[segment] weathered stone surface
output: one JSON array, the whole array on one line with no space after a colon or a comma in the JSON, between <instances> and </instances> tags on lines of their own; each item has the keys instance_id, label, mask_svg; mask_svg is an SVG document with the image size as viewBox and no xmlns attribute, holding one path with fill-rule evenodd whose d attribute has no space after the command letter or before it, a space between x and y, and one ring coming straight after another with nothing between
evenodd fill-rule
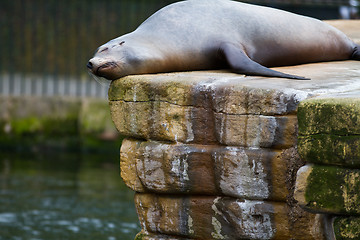
<instances>
[{"instance_id":1,"label":"weathered stone surface","mask_svg":"<svg viewBox=\"0 0 360 240\"><path fill-rule=\"evenodd\" d=\"M355 240L360 239L360 218L358 217L335 217L335 218L333 222L333 226L335 237L338 240Z\"/></svg>"},{"instance_id":2,"label":"weathered stone surface","mask_svg":"<svg viewBox=\"0 0 360 240\"><path fill-rule=\"evenodd\" d=\"M185 106L174 105L167 102L136 102L114 101L110 103L113 119L119 131L122 135L135 137L145 139L150 139L177 142L210 144L217 143L225 145L229 145L251 147L268 147L283 148L294 146L297 140L296 135L297 119L295 115L281 116L245 115L231 115L220 113L215 113L211 110L200 108Z\"/></svg>"},{"instance_id":3,"label":"weathered stone surface","mask_svg":"<svg viewBox=\"0 0 360 240\"><path fill-rule=\"evenodd\" d=\"M217 112L232 114L280 115L296 111L296 108L299 102L312 95L322 95L330 93L353 91L355 89L359 89L359 84L356 80L358 76L358 70L359 62L354 61L340 62L320 63L288 67L276 68L276 69L299 75L306 75L312 78L312 81L284 81L284 79L272 78L269 82L269 78L255 77L245 77L242 75L230 73L227 71L203 71L129 76L112 82L109 92L109 101L115 101L122 100L127 102L162 101L179 105L201 107L205 108L210 107Z\"/></svg>"},{"instance_id":4,"label":"weathered stone surface","mask_svg":"<svg viewBox=\"0 0 360 240\"><path fill-rule=\"evenodd\" d=\"M215 114L216 126L215 130L217 134L217 138L221 144L227 145L252 147L275 148L284 148L296 145L297 127L297 120L296 116L272 116L250 115L237 115Z\"/></svg>"},{"instance_id":5,"label":"weathered stone surface","mask_svg":"<svg viewBox=\"0 0 360 240\"><path fill-rule=\"evenodd\" d=\"M310 163L327 164L331 165L335 165L352 168L360 168L360 135L354 135L344 136L324 134L319 134L317 135L303 136L299 136L298 141L298 149L299 153L303 159Z\"/></svg>"},{"instance_id":6,"label":"weathered stone surface","mask_svg":"<svg viewBox=\"0 0 360 240\"><path fill-rule=\"evenodd\" d=\"M307 95L305 92L292 89L277 89L276 84L267 88L262 88L251 83L256 78L250 77L245 79L242 75L219 71L200 71L196 72L187 72L147 75L128 76L112 82L109 92L109 100L114 101L137 102L167 102L173 105L199 107L213 110L218 113L244 115L275 115L286 114L294 112L298 103ZM260 84L262 79L257 78Z\"/></svg>"},{"instance_id":7,"label":"weathered stone surface","mask_svg":"<svg viewBox=\"0 0 360 240\"><path fill-rule=\"evenodd\" d=\"M303 212L297 216L291 215L292 209L283 203L275 202L254 201L225 197L198 196L180 197L164 195L142 194L135 194L135 201L141 225L144 231L149 233L162 234L189 239L259 239L302 239L306 240L315 239L317 240L324 239L324 234L322 231L322 219L320 215Z\"/></svg>"},{"instance_id":8,"label":"weathered stone surface","mask_svg":"<svg viewBox=\"0 0 360 240\"><path fill-rule=\"evenodd\" d=\"M129 76L112 82L109 93L110 105L114 122L121 134L138 138L190 143L234 145L240 146L284 148L292 146L296 143L296 117L290 114L295 113L298 103L312 95L325 95L330 93L351 92L360 87L359 83L355 81L358 76L359 63L355 61L342 62L322 63L303 66L290 67L280 70L299 75L308 75L314 79L310 81L285 81L281 79L271 79L255 77L244 77L240 75L220 71L214 72L206 71L135 76ZM341 73L345 80L334 77Z\"/></svg>"},{"instance_id":9,"label":"weathered stone surface","mask_svg":"<svg viewBox=\"0 0 360 240\"><path fill-rule=\"evenodd\" d=\"M151 139L169 141L173 141L190 142L198 140L194 138L194 132L192 123L199 124L197 116L204 116L209 115L202 109L197 109L190 107L175 105L165 102L132 102L116 101L114 102L110 102L110 107L113 113L113 120L119 132L123 135L146 139ZM208 141L214 141L214 133L211 133L211 124L210 126L209 135L211 135ZM198 139L204 138L204 134L197 134ZM203 128L199 128L195 130L198 131L203 130Z\"/></svg>"},{"instance_id":10,"label":"weathered stone surface","mask_svg":"<svg viewBox=\"0 0 360 240\"><path fill-rule=\"evenodd\" d=\"M146 190L138 177L136 170L137 154L138 156L137 149L139 144L135 141L131 141L124 139L121 145L120 154L120 169L121 177L128 187L137 192L142 192L146 191Z\"/></svg>"},{"instance_id":11,"label":"weathered stone surface","mask_svg":"<svg viewBox=\"0 0 360 240\"><path fill-rule=\"evenodd\" d=\"M327 213L360 215L360 210L359 206L360 198L360 170L339 168L332 166L307 165L299 169L297 176L296 186L295 190L294 197L298 202L299 204L310 211Z\"/></svg>"},{"instance_id":12,"label":"weathered stone surface","mask_svg":"<svg viewBox=\"0 0 360 240\"><path fill-rule=\"evenodd\" d=\"M168 144L152 141L148 142L125 139L121 148L121 174L126 184L136 192L149 192L185 194L223 195L251 199L268 199L285 201L288 194L288 180L291 173L289 162L291 158L300 161L296 151L246 148L187 144ZM290 157L288 151L292 153Z\"/></svg>"},{"instance_id":13,"label":"weathered stone surface","mask_svg":"<svg viewBox=\"0 0 360 240\"><path fill-rule=\"evenodd\" d=\"M245 77L242 75L230 73L227 71L202 71L130 76L122 78L112 82L109 92L109 101L115 101L138 102L159 101L168 102L177 105L210 108L217 112L221 112L226 114L285 115L295 111L299 102L311 96L324 95L330 93L347 92L359 89L358 77L359 61L342 61L338 62L320 63L278 68L274 69L298 75L305 75L313 79L310 81L283 81L285 79L256 77Z\"/></svg>"}]
</instances>

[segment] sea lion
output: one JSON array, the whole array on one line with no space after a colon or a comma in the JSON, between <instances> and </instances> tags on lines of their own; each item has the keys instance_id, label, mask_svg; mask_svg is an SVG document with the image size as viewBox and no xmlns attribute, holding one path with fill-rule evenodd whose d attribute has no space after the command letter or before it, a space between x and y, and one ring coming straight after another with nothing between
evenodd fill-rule
<instances>
[{"instance_id":1,"label":"sea lion","mask_svg":"<svg viewBox=\"0 0 360 240\"><path fill-rule=\"evenodd\" d=\"M297 79L303 80L308 78L287 74L270 69L267 67L285 66L316 62L353 59L360 60L360 46L351 41L346 35L337 29L319 20L272 8L248 4L227 0L188 0L169 5L156 12L146 20L134 31L112 40L98 48L93 58L89 60L87 66L90 72L97 76L113 80L128 75L179 71L206 70L230 67L232 71L240 74L273 77Z\"/></svg>"}]
</instances>

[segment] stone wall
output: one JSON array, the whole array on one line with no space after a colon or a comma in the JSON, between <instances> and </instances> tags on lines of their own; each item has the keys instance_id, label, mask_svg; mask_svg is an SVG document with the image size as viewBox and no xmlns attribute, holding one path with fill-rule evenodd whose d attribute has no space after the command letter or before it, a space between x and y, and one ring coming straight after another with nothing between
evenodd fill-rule
<instances>
[{"instance_id":1,"label":"stone wall","mask_svg":"<svg viewBox=\"0 0 360 240\"><path fill-rule=\"evenodd\" d=\"M112 118L119 132L126 137L120 151L121 175L128 187L135 191L135 203L143 231L136 236L136 240L187 239L304 239L360 239L359 220L360 207L359 196L360 177L359 166L359 128L360 62L344 61L278 68L278 70L292 74L309 77L312 81L298 81L283 79L244 76L223 71L210 71L171 73L151 75L129 76L112 82L109 92L109 98ZM350 32L358 26L359 22L352 22ZM339 27L345 23L331 22Z\"/></svg>"},{"instance_id":2,"label":"stone wall","mask_svg":"<svg viewBox=\"0 0 360 240\"><path fill-rule=\"evenodd\" d=\"M253 77L246 77L226 72L195 72L134 76L129 76L113 82L109 92L110 106L113 120L119 132L127 137L121 148L121 175L127 185L136 192L135 201L142 229L137 238L142 239L325 239L331 237L332 219L323 210L317 213L306 211L312 207L306 202L301 204L306 210L299 207L300 197L293 199L297 171L308 159L299 157L297 146L298 130L298 114L303 115L314 110L305 110L306 99L316 96L327 96L331 93L353 92L360 88L359 75L360 62L349 61L306 65L280 69L283 71L311 77L312 81L299 81ZM301 147L300 152L303 156L313 154L309 149L307 154L305 128L302 122L299 126ZM337 218L337 228L343 229L347 221L354 222L353 218ZM356 215L358 200L349 195L354 204L350 213ZM357 179L357 174L350 172L345 177L349 183ZM345 127L341 127L330 119L337 118L331 114L327 118L343 132ZM350 113L351 120L357 119L357 108ZM357 186L356 182L349 187L349 192L354 192ZM317 124L317 119L311 120L307 117L306 122ZM349 131L356 135L354 128L348 126ZM297 111L297 107L300 102L304 107ZM330 124L323 124L323 128L331 128ZM321 126L311 126L320 132ZM305 171L302 167L298 175ZM347 117L343 115L343 122ZM324 170L319 166L319 171Z\"/></svg>"},{"instance_id":3,"label":"stone wall","mask_svg":"<svg viewBox=\"0 0 360 240\"><path fill-rule=\"evenodd\" d=\"M98 152L103 154L110 153L115 153L121 141L111 119L107 101L102 99L88 98L56 97L39 97L19 96L15 97L7 96L0 96L0 151L23 151L30 152L60 151L69 150L69 151Z\"/></svg>"}]
</instances>

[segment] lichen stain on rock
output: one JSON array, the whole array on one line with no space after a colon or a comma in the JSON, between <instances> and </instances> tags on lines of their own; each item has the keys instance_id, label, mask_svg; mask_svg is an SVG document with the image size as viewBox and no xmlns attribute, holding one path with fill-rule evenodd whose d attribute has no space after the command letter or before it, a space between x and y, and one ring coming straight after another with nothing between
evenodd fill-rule
<instances>
[{"instance_id":1,"label":"lichen stain on rock","mask_svg":"<svg viewBox=\"0 0 360 240\"><path fill-rule=\"evenodd\" d=\"M336 238L336 239L343 240L358 240L360 237L360 218L358 217L336 217L333 224L334 226L334 231Z\"/></svg>"},{"instance_id":2,"label":"lichen stain on rock","mask_svg":"<svg viewBox=\"0 0 360 240\"><path fill-rule=\"evenodd\" d=\"M351 168L360 168L360 135L354 135L342 136L327 134L316 134L318 135L301 136L299 137L298 146L299 152L303 159L308 162L321 164L334 165L346 167Z\"/></svg>"},{"instance_id":3,"label":"lichen stain on rock","mask_svg":"<svg viewBox=\"0 0 360 240\"><path fill-rule=\"evenodd\" d=\"M239 208L240 213L236 213L241 217L238 218L238 222L237 226L241 228L245 236L251 239L271 239L275 234L276 230L273 226L272 219L271 215L272 215L274 211L270 205L272 204L267 204L263 201L251 201L247 200L241 201L237 200L236 203Z\"/></svg>"},{"instance_id":4,"label":"lichen stain on rock","mask_svg":"<svg viewBox=\"0 0 360 240\"><path fill-rule=\"evenodd\" d=\"M258 127L259 129L256 135L256 138L254 135L253 140L253 142L248 144L250 146L254 146L258 143L259 146L266 147L270 147L274 144L276 136L277 130L279 127L277 120L274 116L264 116L264 120L259 123ZM247 129L247 132L250 133L252 132L251 129Z\"/></svg>"},{"instance_id":5,"label":"lichen stain on rock","mask_svg":"<svg viewBox=\"0 0 360 240\"><path fill-rule=\"evenodd\" d=\"M193 223L194 225L193 220L190 214L188 214L188 222L187 220L188 225L188 229L187 229L189 234L192 235L194 234Z\"/></svg>"},{"instance_id":6,"label":"lichen stain on rock","mask_svg":"<svg viewBox=\"0 0 360 240\"><path fill-rule=\"evenodd\" d=\"M341 188L343 192L342 194L344 201L344 206L346 211L352 211L358 207L359 206L360 192L360 173L358 172L350 172L344 177L344 181L345 183Z\"/></svg>"},{"instance_id":7,"label":"lichen stain on rock","mask_svg":"<svg viewBox=\"0 0 360 240\"><path fill-rule=\"evenodd\" d=\"M163 152L161 151L157 151L153 148L149 146L146 146L143 153L144 159L141 164L137 164L137 172L141 174L139 177L143 184L147 184L154 188L160 189L164 189L168 186L166 186L165 175L162 169L162 163L163 162L154 160L153 158L157 159L161 159L161 156L155 156L158 154ZM153 186L150 185L155 185Z\"/></svg>"},{"instance_id":8,"label":"lichen stain on rock","mask_svg":"<svg viewBox=\"0 0 360 240\"><path fill-rule=\"evenodd\" d=\"M244 149L231 147L226 147L226 152L214 155L215 165L221 166L222 171L220 174L220 187L223 193L228 196L233 196L237 197L242 196L251 196L255 198L262 199L268 198L270 194L269 189L269 184L267 181L267 173L263 165L261 159L252 158L248 156Z\"/></svg>"},{"instance_id":9,"label":"lichen stain on rock","mask_svg":"<svg viewBox=\"0 0 360 240\"><path fill-rule=\"evenodd\" d=\"M193 111L191 111L190 114L186 114L185 118L186 118L185 124L186 126L187 137L185 142L192 142L194 139L194 134L192 121L193 117ZM174 140L177 142L177 139Z\"/></svg>"},{"instance_id":10,"label":"lichen stain on rock","mask_svg":"<svg viewBox=\"0 0 360 240\"><path fill-rule=\"evenodd\" d=\"M216 198L215 198L211 207L214 212L214 216L212 216L212 222L213 230L215 230L211 232L211 236L215 239L227 239L228 237L229 236L223 235L221 234L222 228L221 222L218 220L217 220L216 216L221 216L219 217L223 218L223 216L222 212L218 210L216 205L219 201L222 198L218 197Z\"/></svg>"},{"instance_id":11,"label":"lichen stain on rock","mask_svg":"<svg viewBox=\"0 0 360 240\"><path fill-rule=\"evenodd\" d=\"M359 98L331 98L325 99L309 99L304 101L299 104L298 112L299 124L299 133L302 135L325 133L341 135L354 134L360 134L360 102Z\"/></svg>"}]
</instances>

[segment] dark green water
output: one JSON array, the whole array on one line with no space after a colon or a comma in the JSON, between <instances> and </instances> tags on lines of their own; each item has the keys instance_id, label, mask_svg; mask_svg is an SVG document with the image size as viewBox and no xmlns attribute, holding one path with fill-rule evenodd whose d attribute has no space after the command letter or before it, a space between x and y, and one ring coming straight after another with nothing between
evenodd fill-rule
<instances>
[{"instance_id":1,"label":"dark green water","mask_svg":"<svg viewBox=\"0 0 360 240\"><path fill-rule=\"evenodd\" d=\"M57 155L32 156L26 155L0 154L0 240L53 240L57 239L68 240L95 239L113 240L117 239L126 240L132 240L140 230L133 202L133 192L126 187L120 177L118 156Z\"/></svg>"}]
</instances>

